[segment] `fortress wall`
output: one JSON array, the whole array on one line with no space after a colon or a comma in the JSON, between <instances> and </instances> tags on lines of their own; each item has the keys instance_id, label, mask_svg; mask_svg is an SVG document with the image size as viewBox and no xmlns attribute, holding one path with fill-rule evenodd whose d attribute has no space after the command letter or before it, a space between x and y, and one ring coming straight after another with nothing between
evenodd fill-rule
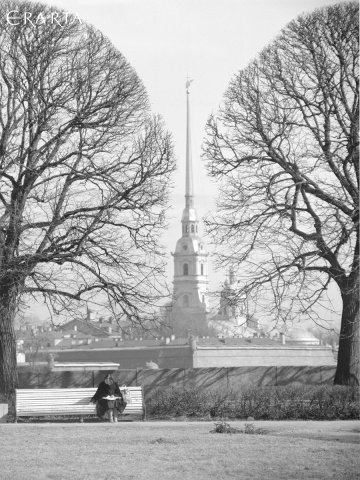
<instances>
[{"instance_id":1,"label":"fortress wall","mask_svg":"<svg viewBox=\"0 0 360 480\"><path fill-rule=\"evenodd\" d=\"M154 362L161 368L190 368L193 366L192 361L192 351L187 347L161 347L141 348L129 348L93 349L70 349L64 350L48 349L46 354L53 353L56 362L107 362L120 363L121 369L139 369L144 368L145 364L150 361Z\"/></svg>"},{"instance_id":2,"label":"fortress wall","mask_svg":"<svg viewBox=\"0 0 360 480\"><path fill-rule=\"evenodd\" d=\"M211 391L230 388L235 391L241 391L246 388L259 386L263 387L293 385L332 385L336 367L326 366L311 367L307 366L255 367L248 367L169 369L139 369L108 371L71 371L53 372L45 367L36 372L23 367L18 369L18 388L76 388L97 386L107 373L111 373L120 385L140 385L144 387L145 397L149 398L158 388L197 388Z\"/></svg>"},{"instance_id":3,"label":"fortress wall","mask_svg":"<svg viewBox=\"0 0 360 480\"><path fill-rule=\"evenodd\" d=\"M289 346L264 347L254 346L256 347L236 348L227 347L223 348L199 347L194 351L193 367L197 368L212 367L246 367L251 366L255 367L260 366L296 366L300 367L307 366L311 367L318 366L335 366L334 356L330 347L313 346L305 346L287 347Z\"/></svg>"}]
</instances>

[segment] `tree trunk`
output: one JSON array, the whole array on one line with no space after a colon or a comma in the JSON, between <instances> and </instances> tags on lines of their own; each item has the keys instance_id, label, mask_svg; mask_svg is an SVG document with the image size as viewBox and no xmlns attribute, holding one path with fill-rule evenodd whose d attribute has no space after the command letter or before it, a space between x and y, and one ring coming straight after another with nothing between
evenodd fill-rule
<instances>
[{"instance_id":1,"label":"tree trunk","mask_svg":"<svg viewBox=\"0 0 360 480\"><path fill-rule=\"evenodd\" d=\"M351 288L349 293L342 293L343 309L342 315L340 335L337 368L334 381L334 384L343 385L359 385L360 376L359 375L359 298L357 288Z\"/></svg>"},{"instance_id":2,"label":"tree trunk","mask_svg":"<svg viewBox=\"0 0 360 480\"><path fill-rule=\"evenodd\" d=\"M0 392L5 400L9 405L9 412L12 417L15 413L14 409L15 405L15 391L17 384L17 370L16 347L16 339L14 325L14 320L17 306L18 295L19 289L17 285L9 281L10 287L3 284L0 288Z\"/></svg>"}]
</instances>

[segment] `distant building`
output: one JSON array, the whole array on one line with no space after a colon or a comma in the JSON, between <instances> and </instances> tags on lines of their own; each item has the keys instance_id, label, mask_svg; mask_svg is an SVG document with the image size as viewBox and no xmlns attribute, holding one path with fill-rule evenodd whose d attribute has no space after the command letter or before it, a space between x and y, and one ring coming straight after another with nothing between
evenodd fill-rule
<instances>
[{"instance_id":1,"label":"distant building","mask_svg":"<svg viewBox=\"0 0 360 480\"><path fill-rule=\"evenodd\" d=\"M255 326L253 321L251 326L248 324L246 308L246 296L239 293L238 282L233 267L231 267L229 273L229 279L225 280L223 287L220 293L220 304L218 313L209 319L209 326L213 327L216 330L219 337L235 337L239 336L244 337L253 337L257 332L258 328L250 328Z\"/></svg>"},{"instance_id":2,"label":"distant building","mask_svg":"<svg viewBox=\"0 0 360 480\"><path fill-rule=\"evenodd\" d=\"M114 323L111 316L107 321L102 316L96 321L93 317L92 313L88 308L87 310L86 318L76 318L60 326L63 333L64 332L71 332L76 335L76 332L94 337L106 338L110 337L113 333L117 333L119 328L117 324Z\"/></svg>"},{"instance_id":3,"label":"distant building","mask_svg":"<svg viewBox=\"0 0 360 480\"><path fill-rule=\"evenodd\" d=\"M122 337L120 332L113 332L111 336L94 336L80 332L78 326L83 327L84 320L76 318L76 324L65 325L62 332L32 332L31 342L25 348L22 338L18 343L18 353L26 352L27 356L26 360L33 362L46 361L51 353L56 362L91 362L110 362L120 364L120 369L152 368L197 368L251 366L311 366L334 365L333 349L329 346L320 346L318 340L316 346L312 336L305 330L296 329L290 341L287 335L281 334L277 339L261 338L256 332L251 338L245 335L241 338L228 337L220 338L199 337L177 338L173 335L156 339L126 338ZM19 363L24 361L23 355L18 355ZM95 333L98 334L99 325L97 321ZM46 335L51 335L54 341L50 341ZM252 330L248 328L247 333Z\"/></svg>"},{"instance_id":4,"label":"distant building","mask_svg":"<svg viewBox=\"0 0 360 480\"><path fill-rule=\"evenodd\" d=\"M298 345L320 345L320 340L314 336L311 332L304 328L300 327L294 327L287 330L284 334L286 341L286 343L290 344L295 343Z\"/></svg>"},{"instance_id":5,"label":"distant building","mask_svg":"<svg viewBox=\"0 0 360 480\"><path fill-rule=\"evenodd\" d=\"M55 362L114 362L120 364L120 369L150 368L201 368L251 366L333 366L335 362L331 347L295 344L288 345L268 338L199 338L191 337L178 339L131 341L116 342L110 339L106 339L86 345L80 345L51 351L55 358Z\"/></svg>"},{"instance_id":6,"label":"distant building","mask_svg":"<svg viewBox=\"0 0 360 480\"><path fill-rule=\"evenodd\" d=\"M192 167L190 123L189 88L187 83L187 106L186 135L186 171L185 194L185 207L182 214L181 224L182 224L182 237L177 241L175 251L172 255L174 259L174 270L172 314L178 318L191 316L204 315L208 309L209 305L208 292L208 265L206 247L204 242L199 235L199 221L195 206L194 198L194 187Z\"/></svg>"}]
</instances>

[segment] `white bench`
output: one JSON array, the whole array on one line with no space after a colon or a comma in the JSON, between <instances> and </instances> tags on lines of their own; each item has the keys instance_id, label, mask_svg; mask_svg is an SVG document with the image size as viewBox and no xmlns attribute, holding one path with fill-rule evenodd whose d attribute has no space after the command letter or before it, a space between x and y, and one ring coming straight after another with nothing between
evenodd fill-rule
<instances>
[{"instance_id":1,"label":"white bench","mask_svg":"<svg viewBox=\"0 0 360 480\"><path fill-rule=\"evenodd\" d=\"M69 415L78 415L82 423L84 415L96 415L96 406L89 402L98 388L63 388L61 389L16 389L16 422L18 417L48 416ZM131 403L128 403L122 415L133 415L137 416L141 415L142 419L146 421L146 411L142 387L138 386L136 387L126 387L130 390L131 396Z\"/></svg>"}]
</instances>

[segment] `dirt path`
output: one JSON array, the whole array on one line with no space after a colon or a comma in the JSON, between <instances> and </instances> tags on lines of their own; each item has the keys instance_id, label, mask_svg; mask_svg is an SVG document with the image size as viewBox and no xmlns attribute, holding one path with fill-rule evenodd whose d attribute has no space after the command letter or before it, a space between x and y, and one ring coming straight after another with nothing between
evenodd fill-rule
<instances>
[{"instance_id":1,"label":"dirt path","mask_svg":"<svg viewBox=\"0 0 360 480\"><path fill-rule=\"evenodd\" d=\"M247 422L253 424L255 429L261 428L266 430L269 435L282 436L288 436L294 438L306 438L316 440L325 440L349 443L356 443L360 444L360 420L326 421L263 421L249 420L235 421L229 420L227 423L232 427L239 429L244 429ZM146 422L138 421L130 422L126 421L118 423L119 428L123 422L132 429L152 429L156 430L157 427L164 427L174 429L178 429L191 428L198 424L203 426L208 425L210 430L215 427L215 421L155 421L151 420ZM75 422L55 422L18 423L17 425L7 424L8 428L23 426L30 429L34 424L38 427L49 428L53 425L60 423L62 427L70 426L74 426ZM97 421L87 421L78 425L84 428L96 428L105 424ZM117 428L116 424L110 427Z\"/></svg>"}]
</instances>

